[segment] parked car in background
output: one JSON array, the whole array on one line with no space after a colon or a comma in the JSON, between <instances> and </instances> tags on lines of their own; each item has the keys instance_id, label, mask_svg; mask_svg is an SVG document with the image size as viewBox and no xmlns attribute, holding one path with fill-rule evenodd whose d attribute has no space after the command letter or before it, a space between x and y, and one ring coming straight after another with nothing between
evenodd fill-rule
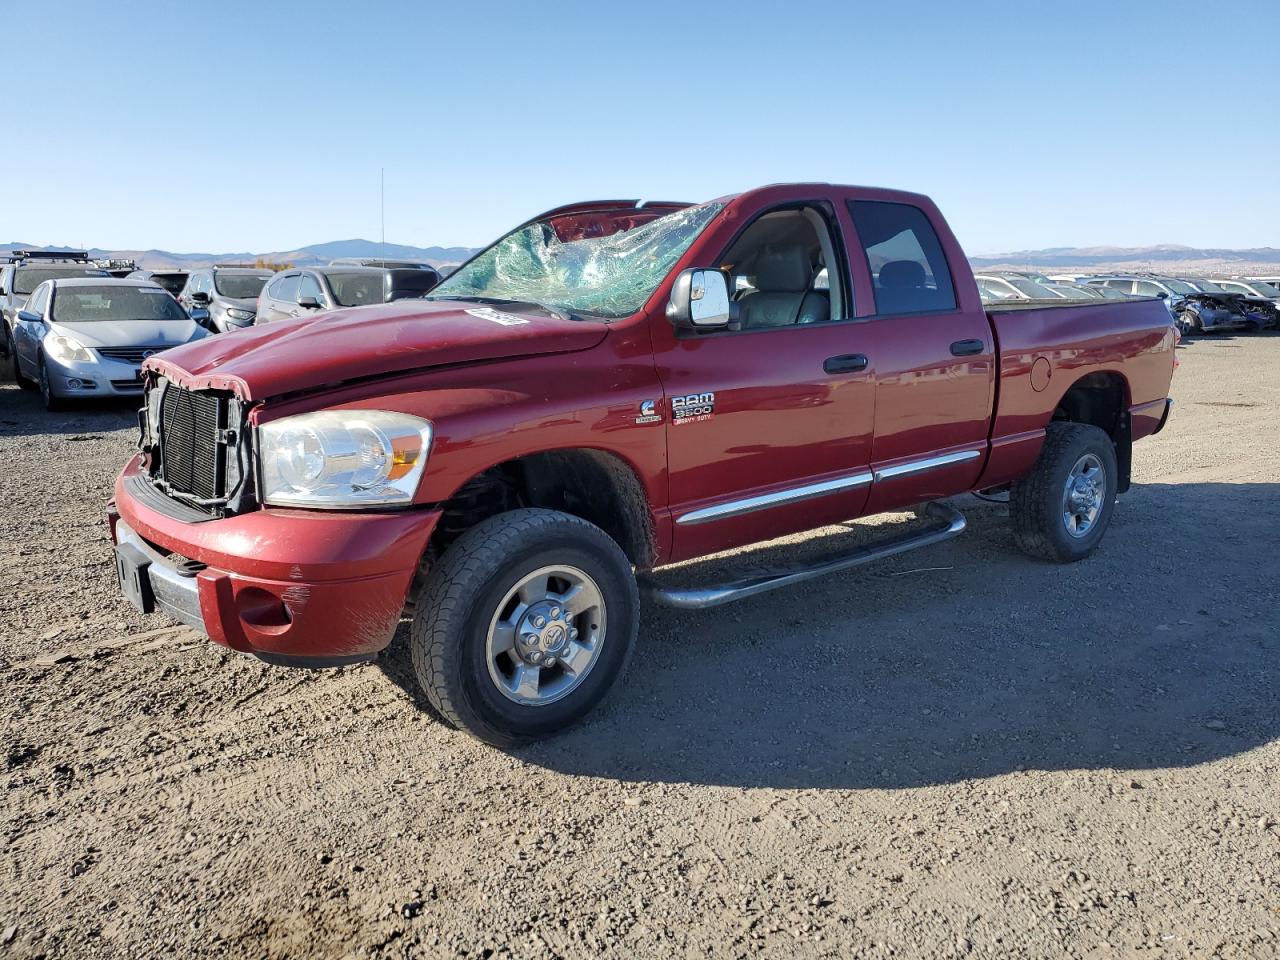
<instances>
[{"instance_id":1,"label":"parked car in background","mask_svg":"<svg viewBox=\"0 0 1280 960\"><path fill-rule=\"evenodd\" d=\"M975 273L975 278L982 298L988 302L1006 300L1062 299L1061 295L1053 291L1038 281L1018 274L990 273Z\"/></svg>"},{"instance_id":2,"label":"parked car in background","mask_svg":"<svg viewBox=\"0 0 1280 960\"><path fill-rule=\"evenodd\" d=\"M70 400L142 395L141 366L144 360L171 347L191 342L207 335L164 288L147 281L104 277L64 278L43 280L16 318L10 373L21 387L40 390L47 410L58 410Z\"/></svg>"},{"instance_id":3,"label":"parked car in background","mask_svg":"<svg viewBox=\"0 0 1280 960\"><path fill-rule=\"evenodd\" d=\"M12 358L12 334L18 312L24 307L31 293L45 280L70 277L107 277L107 273L88 259L84 251L53 252L13 250L8 258L8 262L0 272L0 310L4 326L2 342L6 355Z\"/></svg>"},{"instance_id":4,"label":"parked car in background","mask_svg":"<svg viewBox=\"0 0 1280 960\"><path fill-rule=\"evenodd\" d=\"M96 266L106 272L108 276L119 278L127 278L139 269L135 260L131 258L98 258L93 261Z\"/></svg>"},{"instance_id":5,"label":"parked car in background","mask_svg":"<svg viewBox=\"0 0 1280 960\"><path fill-rule=\"evenodd\" d=\"M191 315L213 332L224 333L250 326L254 323L258 297L265 285L276 274L266 269L216 266L192 271L178 299Z\"/></svg>"},{"instance_id":6,"label":"parked car in background","mask_svg":"<svg viewBox=\"0 0 1280 960\"><path fill-rule=\"evenodd\" d=\"M145 280L161 286L177 299L185 286L189 275L188 271L180 270L153 270L143 269L134 271L127 275L129 279Z\"/></svg>"},{"instance_id":7,"label":"parked car in background","mask_svg":"<svg viewBox=\"0 0 1280 960\"><path fill-rule=\"evenodd\" d=\"M380 267L392 269L414 269L426 271L436 274L438 280L440 273L436 267L424 261L419 261L404 259L366 258L339 258L330 261L330 266L363 266Z\"/></svg>"},{"instance_id":8,"label":"parked car in background","mask_svg":"<svg viewBox=\"0 0 1280 960\"><path fill-rule=\"evenodd\" d=\"M1032 300L1055 299L1084 300L1099 299L1093 293L1074 284L1056 281L1043 274L1025 271L1000 271L992 273L981 273L974 275L984 302L997 302L1003 300Z\"/></svg>"},{"instance_id":9,"label":"parked car in background","mask_svg":"<svg viewBox=\"0 0 1280 960\"><path fill-rule=\"evenodd\" d=\"M1216 295L1232 309L1242 311L1247 319L1251 329L1260 330L1273 326L1277 319L1276 303L1269 299L1250 294L1238 289L1229 289L1224 282L1202 278L1181 278L1204 294Z\"/></svg>"},{"instance_id":10,"label":"parked car in background","mask_svg":"<svg viewBox=\"0 0 1280 960\"><path fill-rule=\"evenodd\" d=\"M1233 310L1212 295L1203 294L1192 285L1179 279L1155 275L1128 275L1098 276L1088 279L1087 284L1102 286L1136 296L1160 298L1164 301L1173 321L1183 335L1244 329L1249 323L1242 312Z\"/></svg>"},{"instance_id":11,"label":"parked car in background","mask_svg":"<svg viewBox=\"0 0 1280 960\"><path fill-rule=\"evenodd\" d=\"M1130 480L1131 444L1165 427L1176 334L1156 300L1010 302L984 308L963 251L932 201L918 194L825 184L775 185L697 205L611 200L566 205L523 223L462 267L424 300L338 311L320 321L244 331L231 350L218 342L195 343L148 360L139 449L118 476L108 516L121 592L140 612L165 612L231 648L278 664L333 665L371 658L387 646L412 601L411 658L426 699L455 727L504 746L559 732L598 704L625 668L640 626L639 592L678 609L704 609L939 542L963 532L965 517L942 500L968 491L1009 490L1013 537L1031 556L1064 563L1085 559L1097 547ZM676 569L658 581L651 570L927 500L929 524L782 570L750 569L715 585Z\"/></svg>"},{"instance_id":12,"label":"parked car in background","mask_svg":"<svg viewBox=\"0 0 1280 960\"><path fill-rule=\"evenodd\" d=\"M257 301L257 324L269 323L346 307L365 306L422 296L436 285L435 274L413 268L389 269L359 266L329 266L283 271L265 286Z\"/></svg>"},{"instance_id":13,"label":"parked car in background","mask_svg":"<svg viewBox=\"0 0 1280 960\"><path fill-rule=\"evenodd\" d=\"M1209 306L1228 311L1234 317L1237 329L1261 329L1265 322L1251 317L1240 295L1224 290L1213 281L1204 278L1180 277L1178 279L1194 288L1197 294L1190 299L1192 306Z\"/></svg>"},{"instance_id":14,"label":"parked car in background","mask_svg":"<svg viewBox=\"0 0 1280 960\"><path fill-rule=\"evenodd\" d=\"M1271 327L1280 329L1280 286L1260 280L1244 280L1232 278L1215 281L1221 288L1227 291L1240 294L1243 298L1246 309L1250 314L1268 322Z\"/></svg>"}]
</instances>

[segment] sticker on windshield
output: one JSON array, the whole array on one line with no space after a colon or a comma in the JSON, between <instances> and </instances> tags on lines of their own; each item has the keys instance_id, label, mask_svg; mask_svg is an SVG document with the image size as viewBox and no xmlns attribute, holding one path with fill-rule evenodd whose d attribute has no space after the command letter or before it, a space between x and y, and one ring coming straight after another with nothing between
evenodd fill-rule
<instances>
[{"instance_id":1,"label":"sticker on windshield","mask_svg":"<svg viewBox=\"0 0 1280 960\"><path fill-rule=\"evenodd\" d=\"M531 322L526 318L503 312L487 307L467 308L465 313L506 326L522 325Z\"/></svg>"}]
</instances>

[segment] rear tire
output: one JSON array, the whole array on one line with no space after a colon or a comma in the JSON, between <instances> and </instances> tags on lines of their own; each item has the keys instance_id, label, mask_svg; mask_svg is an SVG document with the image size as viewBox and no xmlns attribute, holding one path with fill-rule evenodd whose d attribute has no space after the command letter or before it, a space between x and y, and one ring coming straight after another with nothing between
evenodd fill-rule
<instances>
[{"instance_id":1,"label":"rear tire","mask_svg":"<svg viewBox=\"0 0 1280 960\"><path fill-rule=\"evenodd\" d=\"M584 717L606 696L628 664L638 630L639 593L629 560L615 542L598 527L571 515L540 509L518 509L484 520L459 538L432 567L419 594L411 630L412 657L416 676L429 702L451 724L494 746L509 747L558 733Z\"/></svg>"},{"instance_id":2,"label":"rear tire","mask_svg":"<svg viewBox=\"0 0 1280 960\"><path fill-rule=\"evenodd\" d=\"M1037 465L1028 477L1013 484L1010 496L1010 513L1015 540L1020 548L1034 557L1063 563L1076 562L1090 555L1101 540L1111 519L1117 494L1118 472L1114 447L1109 436L1097 426L1071 423L1050 423Z\"/></svg>"}]
</instances>

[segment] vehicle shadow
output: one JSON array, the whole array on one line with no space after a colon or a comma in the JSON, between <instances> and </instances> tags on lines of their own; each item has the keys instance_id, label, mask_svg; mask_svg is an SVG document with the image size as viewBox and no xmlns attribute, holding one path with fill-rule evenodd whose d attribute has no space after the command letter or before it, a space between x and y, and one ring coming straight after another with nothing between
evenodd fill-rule
<instances>
[{"instance_id":1,"label":"vehicle shadow","mask_svg":"<svg viewBox=\"0 0 1280 960\"><path fill-rule=\"evenodd\" d=\"M11 380L0 384L0 436L20 436L68 434L72 435L129 428L137 425L141 398L118 398L79 401L66 411L50 412L44 410L40 394L35 391L19 389Z\"/></svg>"},{"instance_id":2,"label":"vehicle shadow","mask_svg":"<svg viewBox=\"0 0 1280 960\"><path fill-rule=\"evenodd\" d=\"M631 670L604 708L559 738L515 751L524 761L560 772L632 781L799 788L902 788L963 781L1026 769L1147 769L1188 766L1243 752L1280 736L1280 699L1275 695L1280 636L1272 531L1280 530L1280 484L1139 484L1123 498L1108 536L1094 558L1068 566L1033 561L1017 551L1008 535L1007 508L968 497L955 501L971 519L967 534L940 546L712 611L682 612L646 605ZM836 527L804 543L754 552L761 562L832 548L864 536L865 524L860 532ZM383 663L389 678L418 694L402 643ZM699 564L698 577L724 576L730 560ZM1169 515L1185 518L1172 530Z\"/></svg>"}]
</instances>

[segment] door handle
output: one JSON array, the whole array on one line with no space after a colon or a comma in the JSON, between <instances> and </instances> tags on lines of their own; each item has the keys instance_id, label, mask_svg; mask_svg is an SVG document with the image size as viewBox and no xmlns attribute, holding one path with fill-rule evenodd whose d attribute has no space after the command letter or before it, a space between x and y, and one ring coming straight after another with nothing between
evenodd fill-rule
<instances>
[{"instance_id":1,"label":"door handle","mask_svg":"<svg viewBox=\"0 0 1280 960\"><path fill-rule=\"evenodd\" d=\"M953 342L950 347L951 353L956 356L970 356L980 354L986 351L986 347L985 342L980 339L967 339Z\"/></svg>"},{"instance_id":2,"label":"door handle","mask_svg":"<svg viewBox=\"0 0 1280 960\"><path fill-rule=\"evenodd\" d=\"M862 354L849 354L830 357L824 361L824 371L830 374L864 371L868 365L868 358Z\"/></svg>"}]
</instances>

